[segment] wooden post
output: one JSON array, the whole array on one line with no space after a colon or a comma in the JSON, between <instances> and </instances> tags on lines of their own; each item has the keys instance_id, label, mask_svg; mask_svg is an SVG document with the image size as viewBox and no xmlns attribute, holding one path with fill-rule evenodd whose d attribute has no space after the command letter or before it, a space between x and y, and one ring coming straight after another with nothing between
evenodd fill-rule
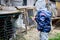
<instances>
[{"instance_id":1,"label":"wooden post","mask_svg":"<svg viewBox=\"0 0 60 40\"><path fill-rule=\"evenodd\" d=\"M56 2L57 12L57 16L60 16L60 2Z\"/></svg>"},{"instance_id":2,"label":"wooden post","mask_svg":"<svg viewBox=\"0 0 60 40\"><path fill-rule=\"evenodd\" d=\"M25 29L27 35L27 24L28 26L27 21L27 11L25 7L24 10L24 18L26 30Z\"/></svg>"}]
</instances>

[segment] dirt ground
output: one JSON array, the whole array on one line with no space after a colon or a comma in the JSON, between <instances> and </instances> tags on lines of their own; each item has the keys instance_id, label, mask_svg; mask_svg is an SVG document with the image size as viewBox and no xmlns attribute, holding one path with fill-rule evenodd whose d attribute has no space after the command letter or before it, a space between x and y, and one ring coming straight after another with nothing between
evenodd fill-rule
<instances>
[{"instance_id":1,"label":"dirt ground","mask_svg":"<svg viewBox=\"0 0 60 40\"><path fill-rule=\"evenodd\" d=\"M26 33L28 34L22 33L21 33L17 36L17 40L39 40L39 36L40 32L38 32L36 28L33 28ZM49 34L49 38L54 37L55 37L57 33L60 33L60 29L56 28L54 29L52 28L51 32ZM18 36L19 36L19 37L18 38Z\"/></svg>"}]
</instances>

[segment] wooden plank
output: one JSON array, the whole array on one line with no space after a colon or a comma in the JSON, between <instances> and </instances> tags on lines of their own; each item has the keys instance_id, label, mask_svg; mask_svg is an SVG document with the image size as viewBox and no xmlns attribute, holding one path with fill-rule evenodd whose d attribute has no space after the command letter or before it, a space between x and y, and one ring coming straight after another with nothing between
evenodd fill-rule
<instances>
[{"instance_id":1,"label":"wooden plank","mask_svg":"<svg viewBox=\"0 0 60 40\"><path fill-rule=\"evenodd\" d=\"M56 2L56 6L59 10L60 8L60 2Z\"/></svg>"},{"instance_id":2,"label":"wooden plank","mask_svg":"<svg viewBox=\"0 0 60 40\"><path fill-rule=\"evenodd\" d=\"M27 9L32 9L36 7L34 6L17 6L18 9L22 9L26 8Z\"/></svg>"},{"instance_id":3,"label":"wooden plank","mask_svg":"<svg viewBox=\"0 0 60 40\"><path fill-rule=\"evenodd\" d=\"M60 17L53 17L55 18L50 18L53 19L60 19Z\"/></svg>"},{"instance_id":4,"label":"wooden plank","mask_svg":"<svg viewBox=\"0 0 60 40\"><path fill-rule=\"evenodd\" d=\"M14 11L0 11L0 14L12 14L20 12L21 11L18 10Z\"/></svg>"},{"instance_id":5,"label":"wooden plank","mask_svg":"<svg viewBox=\"0 0 60 40\"><path fill-rule=\"evenodd\" d=\"M57 16L60 16L60 2L56 2L57 14Z\"/></svg>"}]
</instances>

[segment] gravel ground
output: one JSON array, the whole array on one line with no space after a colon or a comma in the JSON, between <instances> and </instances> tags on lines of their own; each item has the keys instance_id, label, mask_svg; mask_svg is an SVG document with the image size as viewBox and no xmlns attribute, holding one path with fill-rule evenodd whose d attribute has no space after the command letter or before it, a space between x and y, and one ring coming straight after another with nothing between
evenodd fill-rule
<instances>
[{"instance_id":1,"label":"gravel ground","mask_svg":"<svg viewBox=\"0 0 60 40\"><path fill-rule=\"evenodd\" d=\"M28 34L22 33L18 34L17 36L17 40L39 40L39 33L36 28L33 28L26 33ZM49 34L49 38L55 37L56 35L56 33L60 33L60 30L57 30L56 29L52 30Z\"/></svg>"},{"instance_id":2,"label":"gravel ground","mask_svg":"<svg viewBox=\"0 0 60 40\"><path fill-rule=\"evenodd\" d=\"M23 36L27 39L25 40L39 40L39 33L35 28L31 30L26 33L28 34Z\"/></svg>"}]
</instances>

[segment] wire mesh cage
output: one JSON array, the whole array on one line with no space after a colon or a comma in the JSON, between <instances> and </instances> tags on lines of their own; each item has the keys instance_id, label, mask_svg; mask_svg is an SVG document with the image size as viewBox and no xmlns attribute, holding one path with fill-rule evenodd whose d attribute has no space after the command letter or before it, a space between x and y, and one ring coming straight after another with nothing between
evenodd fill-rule
<instances>
[{"instance_id":1,"label":"wire mesh cage","mask_svg":"<svg viewBox=\"0 0 60 40\"><path fill-rule=\"evenodd\" d=\"M11 16L14 16L12 15L0 15L0 40L8 40L13 37L15 32L16 32L14 25L13 27L13 22L11 20ZM18 15L19 15L19 14L18 13ZM17 17L16 16L16 18L17 18ZM12 17L12 19L13 19L13 18Z\"/></svg>"}]
</instances>

